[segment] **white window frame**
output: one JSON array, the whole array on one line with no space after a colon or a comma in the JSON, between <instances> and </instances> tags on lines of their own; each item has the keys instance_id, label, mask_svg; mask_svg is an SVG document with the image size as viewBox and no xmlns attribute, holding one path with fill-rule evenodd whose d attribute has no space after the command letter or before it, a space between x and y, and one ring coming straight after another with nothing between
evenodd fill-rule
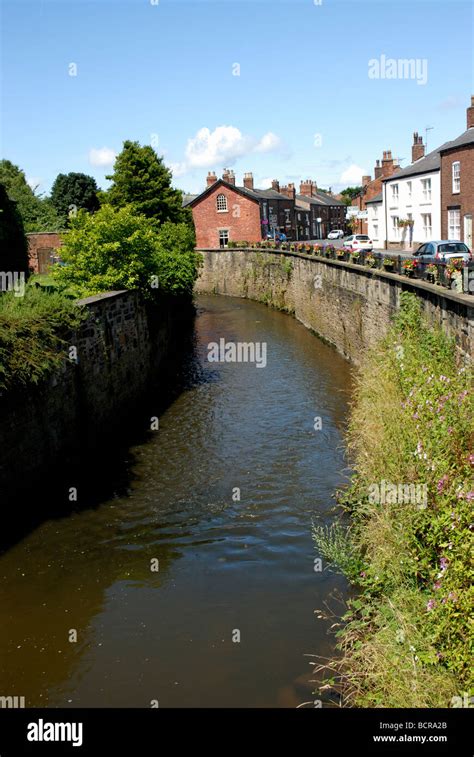
<instances>
[{"instance_id":1,"label":"white window frame","mask_svg":"<svg viewBox=\"0 0 474 757\"><path fill-rule=\"evenodd\" d=\"M423 213L422 216L423 231L424 235L424 239L427 240L431 239L432 235L432 213Z\"/></svg>"},{"instance_id":2,"label":"white window frame","mask_svg":"<svg viewBox=\"0 0 474 757\"><path fill-rule=\"evenodd\" d=\"M400 227L398 226L399 216L397 215L393 215L391 216L392 220L392 230L394 237L395 240L398 240L400 237Z\"/></svg>"},{"instance_id":3,"label":"white window frame","mask_svg":"<svg viewBox=\"0 0 474 757\"><path fill-rule=\"evenodd\" d=\"M461 241L461 211L458 207L458 209L452 209L448 210L448 238L457 241Z\"/></svg>"},{"instance_id":4,"label":"white window frame","mask_svg":"<svg viewBox=\"0 0 474 757\"><path fill-rule=\"evenodd\" d=\"M398 204L399 198L399 184L397 183L391 185L392 197L392 202Z\"/></svg>"},{"instance_id":5,"label":"white window frame","mask_svg":"<svg viewBox=\"0 0 474 757\"><path fill-rule=\"evenodd\" d=\"M228 247L229 237L229 230L227 229L219 229L219 247L224 249ZM221 244L224 234L227 239L227 243L223 245Z\"/></svg>"},{"instance_id":6,"label":"white window frame","mask_svg":"<svg viewBox=\"0 0 474 757\"><path fill-rule=\"evenodd\" d=\"M228 209L227 198L225 194L220 193L219 195L218 193L216 200L216 204L217 212L219 213L228 212Z\"/></svg>"},{"instance_id":7,"label":"white window frame","mask_svg":"<svg viewBox=\"0 0 474 757\"><path fill-rule=\"evenodd\" d=\"M452 164L452 194L459 194L461 190L461 165L460 161L454 161Z\"/></svg>"},{"instance_id":8,"label":"white window frame","mask_svg":"<svg viewBox=\"0 0 474 757\"><path fill-rule=\"evenodd\" d=\"M422 186L423 196L424 202L431 202L432 196L432 191L431 178L425 178L427 179L422 179Z\"/></svg>"}]
</instances>

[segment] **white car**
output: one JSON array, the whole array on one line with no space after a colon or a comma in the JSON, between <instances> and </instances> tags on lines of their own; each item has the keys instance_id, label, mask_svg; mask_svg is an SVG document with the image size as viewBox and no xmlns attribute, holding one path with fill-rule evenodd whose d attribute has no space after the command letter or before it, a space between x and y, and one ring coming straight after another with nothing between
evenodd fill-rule
<instances>
[{"instance_id":1,"label":"white car","mask_svg":"<svg viewBox=\"0 0 474 757\"><path fill-rule=\"evenodd\" d=\"M359 234L355 234L348 237L344 242L344 246L354 251L373 251L373 243L368 235Z\"/></svg>"},{"instance_id":2,"label":"white car","mask_svg":"<svg viewBox=\"0 0 474 757\"><path fill-rule=\"evenodd\" d=\"M327 238L330 239L340 239L344 237L344 233L341 229L338 229L330 231Z\"/></svg>"}]
</instances>

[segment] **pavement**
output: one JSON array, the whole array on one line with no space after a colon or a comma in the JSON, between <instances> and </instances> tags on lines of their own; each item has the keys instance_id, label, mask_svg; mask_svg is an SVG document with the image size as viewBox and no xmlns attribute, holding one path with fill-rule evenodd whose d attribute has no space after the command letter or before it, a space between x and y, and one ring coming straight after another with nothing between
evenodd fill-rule
<instances>
[{"instance_id":1,"label":"pavement","mask_svg":"<svg viewBox=\"0 0 474 757\"><path fill-rule=\"evenodd\" d=\"M409 251L401 249L402 248L385 250L382 248L375 248L374 246L373 252L381 253L387 256L392 256L411 257L414 251ZM311 244L318 244L327 245L331 244L338 248L344 246L344 240L338 239L339 240L319 239L313 239L311 240L298 240L307 242Z\"/></svg>"}]
</instances>

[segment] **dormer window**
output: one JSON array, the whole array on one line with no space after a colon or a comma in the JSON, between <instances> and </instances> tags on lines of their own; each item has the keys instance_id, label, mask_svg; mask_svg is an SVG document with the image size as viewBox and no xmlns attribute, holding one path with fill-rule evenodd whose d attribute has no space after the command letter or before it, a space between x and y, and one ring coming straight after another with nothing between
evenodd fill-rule
<instances>
[{"instance_id":1,"label":"dormer window","mask_svg":"<svg viewBox=\"0 0 474 757\"><path fill-rule=\"evenodd\" d=\"M218 195L217 196L217 212L227 212L228 208L227 203L227 199L225 195L224 194L220 194Z\"/></svg>"}]
</instances>

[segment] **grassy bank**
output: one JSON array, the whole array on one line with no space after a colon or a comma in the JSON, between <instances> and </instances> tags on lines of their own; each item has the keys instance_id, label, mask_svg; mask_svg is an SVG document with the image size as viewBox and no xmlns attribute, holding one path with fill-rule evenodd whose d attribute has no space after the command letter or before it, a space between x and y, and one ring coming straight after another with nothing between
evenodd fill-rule
<instances>
[{"instance_id":1,"label":"grassy bank","mask_svg":"<svg viewBox=\"0 0 474 757\"><path fill-rule=\"evenodd\" d=\"M24 297L17 297L12 291L0 295L0 391L6 391L38 383L62 364L67 357L67 339L73 329L79 325L83 317L80 308L72 301L59 293L50 293L27 284Z\"/></svg>"},{"instance_id":2,"label":"grassy bank","mask_svg":"<svg viewBox=\"0 0 474 757\"><path fill-rule=\"evenodd\" d=\"M358 590L357 598L351 601L338 637L340 656L328 665L330 681L342 691L344 706L375 707L436 707L459 706L464 693L472 694L472 590L473 432L472 372L458 361L454 344L439 330L425 323L415 296L403 293L402 307L387 337L368 353L357 378L347 445L355 472L349 489L340 494L341 521L330 529L315 526L314 536L318 552L345 573Z\"/></svg>"}]
</instances>

